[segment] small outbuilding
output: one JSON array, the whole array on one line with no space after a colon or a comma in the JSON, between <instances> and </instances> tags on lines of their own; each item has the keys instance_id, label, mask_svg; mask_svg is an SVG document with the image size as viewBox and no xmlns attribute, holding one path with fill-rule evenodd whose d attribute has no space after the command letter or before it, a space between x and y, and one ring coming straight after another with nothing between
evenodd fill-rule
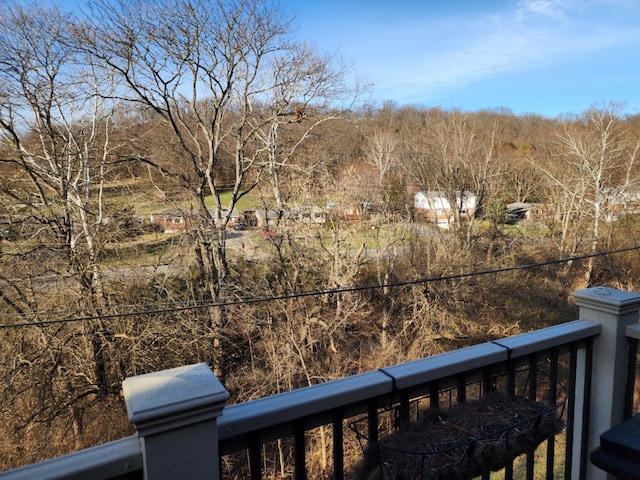
<instances>
[{"instance_id":1,"label":"small outbuilding","mask_svg":"<svg viewBox=\"0 0 640 480\"><path fill-rule=\"evenodd\" d=\"M540 220L544 218L544 205L539 203L514 202L507 205L507 217L509 221L514 222L525 220Z\"/></svg>"}]
</instances>

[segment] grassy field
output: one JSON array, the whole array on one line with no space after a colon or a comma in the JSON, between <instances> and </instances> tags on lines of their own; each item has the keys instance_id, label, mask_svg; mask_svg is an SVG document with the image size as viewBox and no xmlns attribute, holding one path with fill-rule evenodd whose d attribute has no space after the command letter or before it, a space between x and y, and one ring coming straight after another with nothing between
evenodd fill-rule
<instances>
[{"instance_id":1,"label":"grassy field","mask_svg":"<svg viewBox=\"0 0 640 480\"><path fill-rule=\"evenodd\" d=\"M241 212L245 210L261 208L256 200L253 195L250 193L241 198L236 204L236 209ZM232 192L230 191L225 191L220 194L220 199L223 206L228 205L231 198ZM212 194L211 196L206 197L205 202L208 208L212 207L215 203Z\"/></svg>"}]
</instances>

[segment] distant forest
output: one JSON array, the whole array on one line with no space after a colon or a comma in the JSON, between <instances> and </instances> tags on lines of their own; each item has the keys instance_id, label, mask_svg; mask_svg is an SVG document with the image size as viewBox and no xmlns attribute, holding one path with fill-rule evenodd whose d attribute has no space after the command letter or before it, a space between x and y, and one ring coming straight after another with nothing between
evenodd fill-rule
<instances>
[{"instance_id":1,"label":"distant forest","mask_svg":"<svg viewBox=\"0 0 640 480\"><path fill-rule=\"evenodd\" d=\"M636 291L640 285L640 170L637 165L640 143L640 116L624 115L620 104L605 104L565 117L517 116L504 109L471 112L370 100L341 59L291 40L293 19L262 0L95 1L82 16L43 6L0 5L0 395L0 469L11 468L131 434L119 388L125 377L198 362L207 362L232 394L235 403L575 319L571 291L596 284ZM478 202L473 216L452 208L449 229L429 223L414 207L415 193L437 191L455 200L456 192L472 191ZM233 230L234 210L277 211L270 229ZM170 234L159 231L148 221L151 213L180 210L186 229ZM509 216L509 204L536 205L541 213L528 220ZM323 222L306 222L285 213L304 207L323 212Z\"/></svg>"}]
</instances>

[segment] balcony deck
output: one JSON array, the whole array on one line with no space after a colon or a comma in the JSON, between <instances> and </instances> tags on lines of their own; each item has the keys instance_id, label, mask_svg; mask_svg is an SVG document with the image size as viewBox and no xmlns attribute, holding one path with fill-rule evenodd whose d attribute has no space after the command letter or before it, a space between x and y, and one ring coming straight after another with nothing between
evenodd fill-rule
<instances>
[{"instance_id":1,"label":"balcony deck","mask_svg":"<svg viewBox=\"0 0 640 480\"><path fill-rule=\"evenodd\" d=\"M0 479L65 478L107 479L144 478L152 480L174 478L272 478L274 454L283 465L278 466L296 479L317 478L321 473L311 469L309 458L320 450L328 452L322 476L338 479L349 478L354 451L353 421L364 422L366 439L375 442L381 432L415 419L418 411L430 407L449 407L498 389L538 401L556 402L558 384L566 394L564 414L566 433L550 436L537 452L527 451L522 458L506 466L499 478L534 478L541 474L546 478L606 478L606 474L589 463L589 454L597 445L600 434L622 420L622 411L631 412L629 391L634 379L626 365L637 353L637 334L625 328L638 323L640 295L599 288L575 292L581 318L563 324L361 374L235 405L224 406L226 392L205 364L126 379L124 389L129 415L139 435L0 474ZM182 385L193 385L196 393L172 388L178 376ZM604 378L602 372L615 367L617 373ZM597 401L597 413L589 407Z\"/></svg>"}]
</instances>

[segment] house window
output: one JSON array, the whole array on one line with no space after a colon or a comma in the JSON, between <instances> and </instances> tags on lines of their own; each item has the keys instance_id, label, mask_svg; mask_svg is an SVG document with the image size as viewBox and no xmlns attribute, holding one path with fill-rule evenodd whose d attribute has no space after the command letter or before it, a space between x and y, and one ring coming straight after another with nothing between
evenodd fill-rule
<instances>
[{"instance_id":1,"label":"house window","mask_svg":"<svg viewBox=\"0 0 640 480\"><path fill-rule=\"evenodd\" d=\"M173 219L173 223L175 224L179 224L182 223L182 219Z\"/></svg>"}]
</instances>

